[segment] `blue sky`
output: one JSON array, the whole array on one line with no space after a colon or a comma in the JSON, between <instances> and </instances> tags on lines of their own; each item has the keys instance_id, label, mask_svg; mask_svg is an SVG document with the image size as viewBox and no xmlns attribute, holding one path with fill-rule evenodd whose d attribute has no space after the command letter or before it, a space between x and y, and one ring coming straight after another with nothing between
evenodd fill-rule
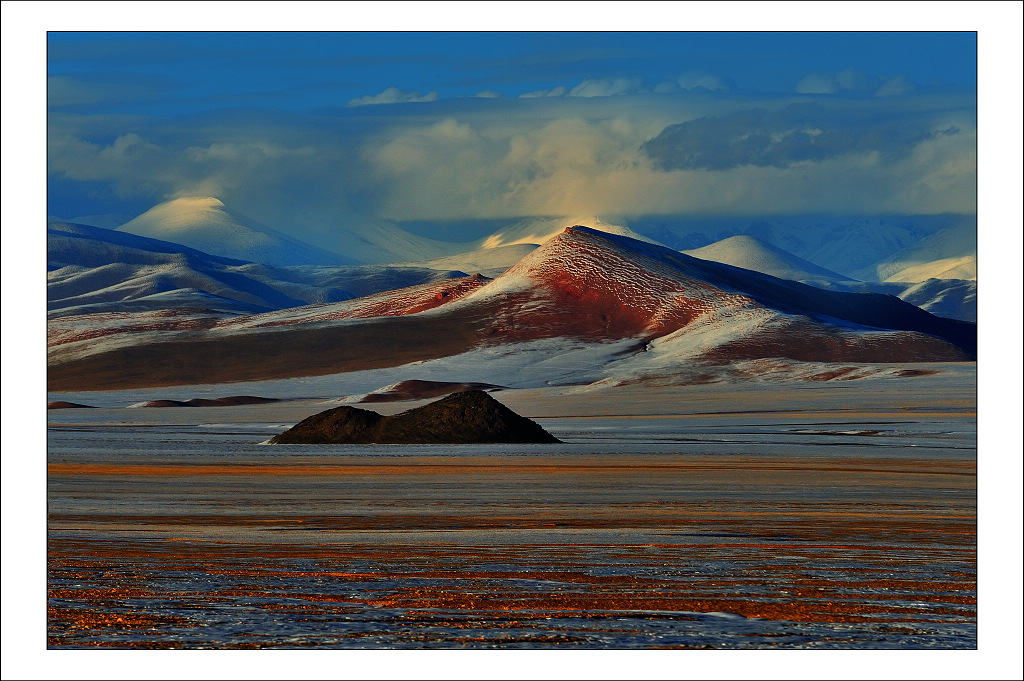
<instances>
[{"instance_id":1,"label":"blue sky","mask_svg":"<svg viewBox=\"0 0 1024 681\"><path fill-rule=\"evenodd\" d=\"M201 33L91 33L53 32L48 35L48 74L51 79L50 110L90 113L124 113L163 116L194 114L226 107L251 107L297 112L324 111L393 87L408 93L438 93L439 98L470 97L488 90L511 98L539 90L573 87L585 81L618 78L637 82L637 88L653 89L686 73L711 76L706 85L741 93L790 95L809 74L837 74L851 68L871 79L905 78L917 88L956 87L973 89L976 85L976 33L865 33L561 32L525 33L489 32Z\"/></svg>"},{"instance_id":2,"label":"blue sky","mask_svg":"<svg viewBox=\"0 0 1024 681\"><path fill-rule=\"evenodd\" d=\"M65 218L112 213L130 217L177 196L213 195L238 212L330 249L336 226L359 230L386 222L496 220L538 215L974 214L977 209L977 41L975 32L670 32L377 32L49 33L47 39L47 214Z\"/></svg>"}]
</instances>

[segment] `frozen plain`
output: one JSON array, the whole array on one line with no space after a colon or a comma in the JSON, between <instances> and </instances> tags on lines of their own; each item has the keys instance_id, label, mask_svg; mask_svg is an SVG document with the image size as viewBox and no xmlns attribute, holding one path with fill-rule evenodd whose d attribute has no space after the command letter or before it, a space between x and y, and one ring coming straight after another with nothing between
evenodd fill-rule
<instances>
[{"instance_id":1,"label":"frozen plain","mask_svg":"<svg viewBox=\"0 0 1024 681\"><path fill-rule=\"evenodd\" d=\"M493 394L508 407L539 422L565 444L525 446L265 446L260 443L304 417L406 378L438 378L442 365L287 381L48 396L102 407L48 412L49 646L62 647L599 648L976 648L976 372L974 364L914 365L937 373L901 377L886 369L853 381L760 380L674 385L671 381L583 385L567 370L562 385L539 387L524 367L520 386ZM142 401L241 394L287 398L281 402L240 407L129 408ZM423 402L369 404L383 413L402 411ZM550 364L537 370L557 379ZM503 385L516 381L505 367Z\"/></svg>"}]
</instances>

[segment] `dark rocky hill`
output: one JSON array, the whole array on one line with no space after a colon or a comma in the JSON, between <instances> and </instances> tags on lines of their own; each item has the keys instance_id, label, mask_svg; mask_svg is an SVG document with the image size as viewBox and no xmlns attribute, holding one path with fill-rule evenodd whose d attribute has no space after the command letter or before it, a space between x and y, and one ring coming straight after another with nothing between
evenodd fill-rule
<instances>
[{"instance_id":1,"label":"dark rocky hill","mask_svg":"<svg viewBox=\"0 0 1024 681\"><path fill-rule=\"evenodd\" d=\"M535 422L517 414L480 389L452 394L438 401L392 416L383 416L375 412L346 406L336 408L308 417L292 428L270 439L271 444L476 444L483 443L555 443L560 442Z\"/></svg>"}]
</instances>

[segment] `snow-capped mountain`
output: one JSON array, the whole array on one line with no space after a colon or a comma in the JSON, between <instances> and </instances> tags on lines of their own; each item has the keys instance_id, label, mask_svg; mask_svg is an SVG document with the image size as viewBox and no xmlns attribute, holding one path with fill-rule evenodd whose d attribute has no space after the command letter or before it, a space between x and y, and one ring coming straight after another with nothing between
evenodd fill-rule
<instances>
[{"instance_id":1,"label":"snow-capped mountain","mask_svg":"<svg viewBox=\"0 0 1024 681\"><path fill-rule=\"evenodd\" d=\"M829 291L728 265L702 260L656 245L584 227L570 227L545 243L493 280L475 276L425 284L359 299L219 320L202 330L147 330L145 336L107 329L104 343L81 339L50 347L48 376L52 390L117 385L163 385L316 375L405 364L492 347L508 350L547 340L578 344L616 344L616 363L658 348L688 365L724 365L767 357L809 362L905 362L970 360L975 352L975 325L937 318L892 296Z\"/></svg>"},{"instance_id":2,"label":"snow-capped mountain","mask_svg":"<svg viewBox=\"0 0 1024 681\"><path fill-rule=\"evenodd\" d=\"M682 251L686 254L698 258L727 264L771 275L775 277L808 283L838 282L851 281L849 277L821 267L752 236L744 235L735 235L701 248Z\"/></svg>"},{"instance_id":3,"label":"snow-capped mountain","mask_svg":"<svg viewBox=\"0 0 1024 681\"><path fill-rule=\"evenodd\" d=\"M500 304L488 334L530 339L558 335L594 338L637 338L651 340L721 318L737 319L754 311L796 331L792 337L778 336L775 350L796 359L816 354L863 354L854 349L863 339L857 335L865 327L936 334L973 352L972 341L962 332L968 325L938 319L891 296L834 292L727 265L697 259L667 248L579 226L566 229L491 282L452 305ZM891 348L873 338L875 356L913 354L914 343L929 345L929 341L904 335ZM753 344L766 344L769 335L762 329L748 338ZM844 341L835 346L824 338L844 335ZM806 343L815 336L821 344L811 348ZM714 321L713 326L725 328L729 323Z\"/></svg>"},{"instance_id":4,"label":"snow-capped mountain","mask_svg":"<svg viewBox=\"0 0 1024 681\"><path fill-rule=\"evenodd\" d=\"M118 231L172 242L212 254L247 261L275 265L304 265L313 264L332 265L353 264L359 261L303 242L230 210L218 199L210 197L184 197L162 203L117 228Z\"/></svg>"},{"instance_id":5,"label":"snow-capped mountain","mask_svg":"<svg viewBox=\"0 0 1024 681\"><path fill-rule=\"evenodd\" d=\"M489 249L506 246L526 244L540 245L564 232L566 228L574 225L585 224L592 229L606 233L622 235L641 241L663 245L653 239L638 233L627 227L606 222L597 217L565 217L549 218L528 218L503 228L476 242L478 248Z\"/></svg>"}]
</instances>

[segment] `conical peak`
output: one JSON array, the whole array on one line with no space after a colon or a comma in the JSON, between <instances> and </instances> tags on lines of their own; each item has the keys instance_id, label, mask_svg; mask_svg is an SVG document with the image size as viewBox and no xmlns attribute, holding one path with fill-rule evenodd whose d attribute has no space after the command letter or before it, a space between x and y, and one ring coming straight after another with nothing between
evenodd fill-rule
<instances>
[{"instance_id":1,"label":"conical peak","mask_svg":"<svg viewBox=\"0 0 1024 681\"><path fill-rule=\"evenodd\" d=\"M158 229L193 227L213 221L222 227L226 222L238 221L239 217L231 215L223 202L215 197L180 197L160 203L121 227L122 231L133 231L139 228Z\"/></svg>"},{"instance_id":2,"label":"conical peak","mask_svg":"<svg viewBox=\"0 0 1024 681\"><path fill-rule=\"evenodd\" d=\"M169 204L202 206L217 207L223 207L225 204L219 199L215 197L205 196L185 196L174 198L164 203Z\"/></svg>"},{"instance_id":3,"label":"conical peak","mask_svg":"<svg viewBox=\"0 0 1024 681\"><path fill-rule=\"evenodd\" d=\"M218 198L207 196L189 196L175 198L164 202L153 207L149 212L199 213L197 212L217 211L219 212L227 210L225 204Z\"/></svg>"},{"instance_id":4,"label":"conical peak","mask_svg":"<svg viewBox=\"0 0 1024 681\"><path fill-rule=\"evenodd\" d=\"M565 228L564 233L570 234L573 233L592 233L600 231L585 225L581 224L574 224Z\"/></svg>"}]
</instances>

